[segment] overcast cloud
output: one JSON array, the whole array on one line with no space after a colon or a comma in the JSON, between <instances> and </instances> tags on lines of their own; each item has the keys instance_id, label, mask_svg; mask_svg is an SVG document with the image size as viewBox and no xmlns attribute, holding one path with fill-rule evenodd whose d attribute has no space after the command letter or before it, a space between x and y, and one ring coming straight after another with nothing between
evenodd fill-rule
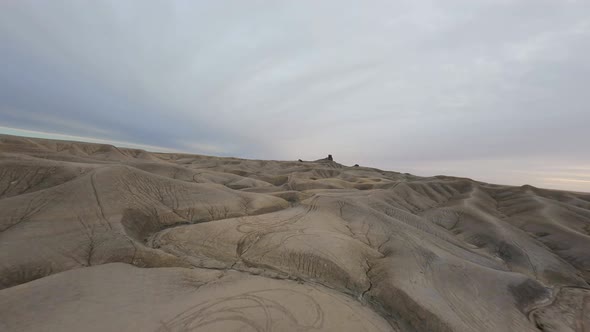
<instances>
[{"instance_id":1,"label":"overcast cloud","mask_svg":"<svg viewBox=\"0 0 590 332\"><path fill-rule=\"evenodd\" d=\"M490 182L590 191L590 61L590 1L557 0L331 1L39 1L5 0L0 3L0 127L0 131L15 133L12 128L199 153L266 159L317 159L331 153L341 163L366 165L422 175L459 175Z\"/></svg>"}]
</instances>

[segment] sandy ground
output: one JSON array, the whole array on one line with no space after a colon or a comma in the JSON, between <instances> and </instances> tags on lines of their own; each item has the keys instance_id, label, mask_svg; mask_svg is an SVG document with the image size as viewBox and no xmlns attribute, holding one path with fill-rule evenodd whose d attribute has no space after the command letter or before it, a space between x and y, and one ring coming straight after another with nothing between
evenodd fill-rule
<instances>
[{"instance_id":1,"label":"sandy ground","mask_svg":"<svg viewBox=\"0 0 590 332\"><path fill-rule=\"evenodd\" d=\"M440 176L428 178L364 167L348 167L331 160L301 161L264 161L182 154L164 154L97 144L37 139L0 135L0 331L590 331L590 194L488 184L462 178Z\"/></svg>"}]
</instances>

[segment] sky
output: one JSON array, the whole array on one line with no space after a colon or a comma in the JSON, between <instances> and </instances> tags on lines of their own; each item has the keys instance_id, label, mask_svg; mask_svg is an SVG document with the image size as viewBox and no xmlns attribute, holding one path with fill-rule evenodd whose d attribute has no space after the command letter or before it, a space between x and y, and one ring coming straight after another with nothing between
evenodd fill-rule
<instances>
[{"instance_id":1,"label":"sky","mask_svg":"<svg viewBox=\"0 0 590 332\"><path fill-rule=\"evenodd\" d=\"M590 192L590 0L512 0L378 1L374 0L272 1L44 1L4 0L0 2L0 133L102 142L161 151L175 151L259 159L312 160L332 154L336 161L428 176L441 174L467 177L486 182L517 185L529 184L541 187Z\"/></svg>"}]
</instances>

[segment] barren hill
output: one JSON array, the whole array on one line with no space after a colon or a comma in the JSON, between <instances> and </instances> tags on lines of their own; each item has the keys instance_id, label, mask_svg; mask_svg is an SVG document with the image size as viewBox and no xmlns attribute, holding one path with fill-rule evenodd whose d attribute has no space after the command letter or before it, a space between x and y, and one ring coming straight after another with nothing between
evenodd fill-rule
<instances>
[{"instance_id":1,"label":"barren hill","mask_svg":"<svg viewBox=\"0 0 590 332\"><path fill-rule=\"evenodd\" d=\"M590 331L590 194L494 185L457 177L422 177L363 167L348 167L331 160L303 161L267 161L180 154L153 153L107 145L28 138L0 135L0 331L473 331Z\"/></svg>"}]
</instances>

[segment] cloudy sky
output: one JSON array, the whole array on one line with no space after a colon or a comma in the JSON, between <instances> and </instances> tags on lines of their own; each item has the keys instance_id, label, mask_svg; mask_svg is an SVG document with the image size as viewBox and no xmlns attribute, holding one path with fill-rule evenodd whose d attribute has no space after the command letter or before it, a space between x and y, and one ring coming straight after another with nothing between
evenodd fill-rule
<instances>
[{"instance_id":1,"label":"cloudy sky","mask_svg":"<svg viewBox=\"0 0 590 332\"><path fill-rule=\"evenodd\" d=\"M316 159L332 153L337 161L425 175L447 174L469 177L488 182L590 191L590 1L559 0L329 1L41 1L3 0L0 4L0 132L26 135L106 141L155 149L263 159Z\"/></svg>"}]
</instances>

